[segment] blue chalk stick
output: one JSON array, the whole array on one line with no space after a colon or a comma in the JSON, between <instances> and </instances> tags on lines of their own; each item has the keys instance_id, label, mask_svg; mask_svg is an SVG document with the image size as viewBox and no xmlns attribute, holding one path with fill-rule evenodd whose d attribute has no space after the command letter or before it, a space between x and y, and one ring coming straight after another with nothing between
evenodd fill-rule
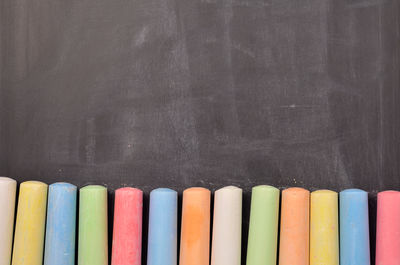
<instances>
[{"instance_id":1,"label":"blue chalk stick","mask_svg":"<svg viewBox=\"0 0 400 265\"><path fill-rule=\"evenodd\" d=\"M177 192L174 190L163 188L153 190L150 194L149 224L148 241L148 246L147 265L177 265Z\"/></svg>"},{"instance_id":2,"label":"blue chalk stick","mask_svg":"<svg viewBox=\"0 0 400 265\"><path fill-rule=\"evenodd\" d=\"M370 265L369 227L368 214L368 193L358 189L350 189L340 192L340 264L351 265Z\"/></svg>"},{"instance_id":3,"label":"blue chalk stick","mask_svg":"<svg viewBox=\"0 0 400 265\"><path fill-rule=\"evenodd\" d=\"M75 240L77 193L77 187L71 184L65 183L56 183L49 186L47 220L46 226L45 249L44 265L74 265L75 261Z\"/></svg>"}]
</instances>

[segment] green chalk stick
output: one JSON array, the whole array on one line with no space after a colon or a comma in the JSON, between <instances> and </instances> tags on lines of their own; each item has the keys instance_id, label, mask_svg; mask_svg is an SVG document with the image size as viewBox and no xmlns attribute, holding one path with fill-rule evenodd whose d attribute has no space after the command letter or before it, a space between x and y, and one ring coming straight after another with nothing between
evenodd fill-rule
<instances>
[{"instance_id":1,"label":"green chalk stick","mask_svg":"<svg viewBox=\"0 0 400 265\"><path fill-rule=\"evenodd\" d=\"M107 190L104 186L90 185L80 189L79 216L79 227L78 250L78 265L108 265L108 252L107 229Z\"/></svg>"},{"instance_id":2,"label":"green chalk stick","mask_svg":"<svg viewBox=\"0 0 400 265\"><path fill-rule=\"evenodd\" d=\"M280 190L274 187L265 185L253 187L252 192L250 218L247 255L247 265L276 265L277 247L278 226L279 208L279 202Z\"/></svg>"}]
</instances>

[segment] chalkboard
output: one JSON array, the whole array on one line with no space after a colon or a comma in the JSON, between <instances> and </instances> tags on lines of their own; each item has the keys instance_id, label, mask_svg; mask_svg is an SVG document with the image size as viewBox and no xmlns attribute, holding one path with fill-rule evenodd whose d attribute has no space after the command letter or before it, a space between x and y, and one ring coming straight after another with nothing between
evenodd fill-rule
<instances>
[{"instance_id":1,"label":"chalkboard","mask_svg":"<svg viewBox=\"0 0 400 265\"><path fill-rule=\"evenodd\" d=\"M244 189L243 261L245 256L251 187L258 184L270 184L278 187L301 186L311 189L326 188L338 191L354 186L371 192L371 230L373 243L376 191L400 188L400 124L399 59L400 5L398 0L115 0L35 0L2 0L1 5L0 41L1 57L0 175L10 176L22 181L34 179L47 182L67 181L80 186L93 183L106 185L110 191L110 218L112 214L113 190L123 186L134 186L145 190L145 212L148 202L148 192L155 187L170 187L179 191L192 186L204 186L213 190L226 185L236 185Z\"/></svg>"}]
</instances>

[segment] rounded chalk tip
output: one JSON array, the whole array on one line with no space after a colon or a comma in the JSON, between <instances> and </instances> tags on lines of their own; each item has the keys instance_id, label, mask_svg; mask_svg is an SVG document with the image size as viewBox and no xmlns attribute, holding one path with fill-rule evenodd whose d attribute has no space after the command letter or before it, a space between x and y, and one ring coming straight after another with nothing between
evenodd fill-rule
<instances>
[{"instance_id":1,"label":"rounded chalk tip","mask_svg":"<svg viewBox=\"0 0 400 265\"><path fill-rule=\"evenodd\" d=\"M367 192L363 190L359 189L351 188L353 189L346 189L340 192L340 194L353 195L362 194L364 194L362 195L367 194Z\"/></svg>"},{"instance_id":2,"label":"rounded chalk tip","mask_svg":"<svg viewBox=\"0 0 400 265\"><path fill-rule=\"evenodd\" d=\"M123 188L116 189L115 192L117 194L133 194L142 195L143 193L143 191L137 188L131 187L121 187Z\"/></svg>"},{"instance_id":3,"label":"rounded chalk tip","mask_svg":"<svg viewBox=\"0 0 400 265\"><path fill-rule=\"evenodd\" d=\"M354 188L350 188L352 189L346 189L341 191L341 193L365 193L365 191L360 189Z\"/></svg>"},{"instance_id":4,"label":"rounded chalk tip","mask_svg":"<svg viewBox=\"0 0 400 265\"><path fill-rule=\"evenodd\" d=\"M45 187L47 188L48 185L46 183L38 181L24 181L26 182L22 182L20 186L21 188L24 187L40 188Z\"/></svg>"},{"instance_id":5,"label":"rounded chalk tip","mask_svg":"<svg viewBox=\"0 0 400 265\"><path fill-rule=\"evenodd\" d=\"M312 192L312 194L319 194L323 195L332 194L337 194L337 192L330 190L324 189L320 189L322 190L317 190Z\"/></svg>"},{"instance_id":6,"label":"rounded chalk tip","mask_svg":"<svg viewBox=\"0 0 400 265\"><path fill-rule=\"evenodd\" d=\"M87 186L80 188L80 192L91 191L107 191L107 188L105 186L99 185L87 185Z\"/></svg>"},{"instance_id":7,"label":"rounded chalk tip","mask_svg":"<svg viewBox=\"0 0 400 265\"><path fill-rule=\"evenodd\" d=\"M4 177L0 176L0 184L9 184L7 183L12 184L16 184L16 180L13 179L8 177Z\"/></svg>"},{"instance_id":8,"label":"rounded chalk tip","mask_svg":"<svg viewBox=\"0 0 400 265\"><path fill-rule=\"evenodd\" d=\"M68 190L73 191L77 190L77 187L74 185L69 183L63 182L57 182L55 183L54 183L50 185L49 184L49 189L64 189Z\"/></svg>"},{"instance_id":9,"label":"rounded chalk tip","mask_svg":"<svg viewBox=\"0 0 400 265\"><path fill-rule=\"evenodd\" d=\"M259 186L255 186L252 188L252 192L258 192L256 191L265 192L269 192L267 191L272 192L270 191L275 192L279 192L279 189L275 187L268 185L257 185Z\"/></svg>"},{"instance_id":10,"label":"rounded chalk tip","mask_svg":"<svg viewBox=\"0 0 400 265\"><path fill-rule=\"evenodd\" d=\"M339 193L340 203L347 203L351 202L355 203L362 202L362 201L368 203L368 194L366 191L359 189L347 189L345 190L344 190Z\"/></svg>"},{"instance_id":11,"label":"rounded chalk tip","mask_svg":"<svg viewBox=\"0 0 400 265\"><path fill-rule=\"evenodd\" d=\"M331 190L323 189L322 190L318 190L311 192L311 197L333 197L337 198L338 194L337 192Z\"/></svg>"},{"instance_id":12,"label":"rounded chalk tip","mask_svg":"<svg viewBox=\"0 0 400 265\"><path fill-rule=\"evenodd\" d=\"M399 194L400 192L395 190L388 190L384 191L378 192L378 194L386 194L390 195Z\"/></svg>"},{"instance_id":13,"label":"rounded chalk tip","mask_svg":"<svg viewBox=\"0 0 400 265\"><path fill-rule=\"evenodd\" d=\"M310 192L309 190L299 187L292 187L285 189L281 192L284 194L284 193L299 194L309 194Z\"/></svg>"},{"instance_id":14,"label":"rounded chalk tip","mask_svg":"<svg viewBox=\"0 0 400 265\"><path fill-rule=\"evenodd\" d=\"M387 198L398 198L400 196L400 192L399 191L391 190L385 190L387 191L382 191L377 194L378 199Z\"/></svg>"},{"instance_id":15,"label":"rounded chalk tip","mask_svg":"<svg viewBox=\"0 0 400 265\"><path fill-rule=\"evenodd\" d=\"M208 189L201 187L193 187L185 189L183 193L184 195L187 194L199 194L210 193L212 192Z\"/></svg>"},{"instance_id":16,"label":"rounded chalk tip","mask_svg":"<svg viewBox=\"0 0 400 265\"><path fill-rule=\"evenodd\" d=\"M169 188L155 188L157 189L153 189L150 193L150 197L153 193L154 195L157 194L174 194L174 195L178 193L176 191Z\"/></svg>"},{"instance_id":17,"label":"rounded chalk tip","mask_svg":"<svg viewBox=\"0 0 400 265\"><path fill-rule=\"evenodd\" d=\"M305 200L303 199L309 200L310 195L310 191L306 189L298 187L292 187L290 188L284 189L282 192L282 200Z\"/></svg>"},{"instance_id":18,"label":"rounded chalk tip","mask_svg":"<svg viewBox=\"0 0 400 265\"><path fill-rule=\"evenodd\" d=\"M168 188L156 188L158 189L153 189L150 193L150 201L155 200L168 201L172 200L176 202L175 203L177 202L178 194L176 191Z\"/></svg>"},{"instance_id":19,"label":"rounded chalk tip","mask_svg":"<svg viewBox=\"0 0 400 265\"><path fill-rule=\"evenodd\" d=\"M242 189L238 187L234 186L226 186L224 187L223 187L215 191L215 193L231 192L242 192Z\"/></svg>"}]
</instances>

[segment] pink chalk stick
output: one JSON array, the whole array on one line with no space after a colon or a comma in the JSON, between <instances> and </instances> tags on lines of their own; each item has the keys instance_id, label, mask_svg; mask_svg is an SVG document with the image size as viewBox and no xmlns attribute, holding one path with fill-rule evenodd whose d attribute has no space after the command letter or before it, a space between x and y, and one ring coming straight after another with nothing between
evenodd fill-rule
<instances>
[{"instance_id":1,"label":"pink chalk stick","mask_svg":"<svg viewBox=\"0 0 400 265\"><path fill-rule=\"evenodd\" d=\"M127 187L118 189L115 192L114 226L113 229L112 260L111 265L141 265L141 252L142 230L142 216L143 194L141 190Z\"/></svg>"},{"instance_id":2,"label":"pink chalk stick","mask_svg":"<svg viewBox=\"0 0 400 265\"><path fill-rule=\"evenodd\" d=\"M376 265L400 265L400 192L396 191L386 191L378 193L377 212L377 221L376 244Z\"/></svg>"}]
</instances>

